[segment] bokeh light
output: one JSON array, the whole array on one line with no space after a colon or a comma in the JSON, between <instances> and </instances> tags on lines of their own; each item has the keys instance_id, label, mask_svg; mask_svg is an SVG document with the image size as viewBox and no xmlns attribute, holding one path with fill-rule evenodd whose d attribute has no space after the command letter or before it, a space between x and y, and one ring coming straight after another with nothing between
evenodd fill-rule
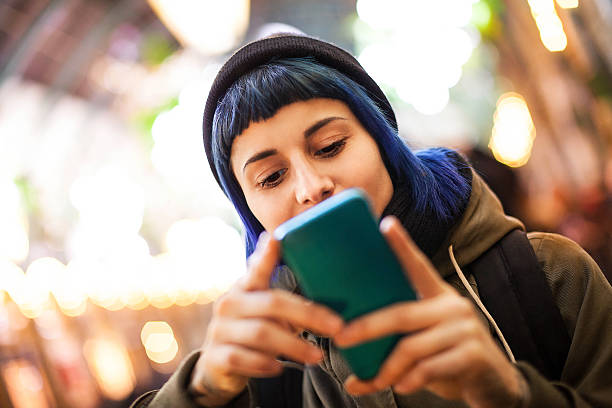
<instances>
[{"instance_id":1,"label":"bokeh light","mask_svg":"<svg viewBox=\"0 0 612 408\"><path fill-rule=\"evenodd\" d=\"M555 9L554 0L528 0L532 15L539 30L542 42L547 49L552 52L556 52L563 51L567 45L567 38L563 28L563 25Z\"/></svg>"},{"instance_id":2,"label":"bokeh light","mask_svg":"<svg viewBox=\"0 0 612 408\"><path fill-rule=\"evenodd\" d=\"M50 406L45 396L44 383L40 372L37 367L33 365L31 361L24 358L9 361L1 367L1 373L4 379L9 396L15 408L49 408Z\"/></svg>"},{"instance_id":3,"label":"bokeh light","mask_svg":"<svg viewBox=\"0 0 612 408\"><path fill-rule=\"evenodd\" d=\"M58 277L64 273L65 265L55 258L49 257L44 257L35 260L29 265L25 274L25 278L22 282L21 291L16 302L24 315L30 318L34 318L40 315L46 308L50 306L50 295L53 288L57 285Z\"/></svg>"},{"instance_id":4,"label":"bokeh light","mask_svg":"<svg viewBox=\"0 0 612 408\"><path fill-rule=\"evenodd\" d=\"M135 384L135 377L133 367L127 351L125 347L122 343L111 337L106 338L102 337L88 340L84 346L84 353L88 364L103 394L108 398L115 400L121 400L127 397L133 391Z\"/></svg>"},{"instance_id":5,"label":"bokeh light","mask_svg":"<svg viewBox=\"0 0 612 408\"><path fill-rule=\"evenodd\" d=\"M167 27L184 44L195 48L205 54L219 54L232 48L242 39L248 26L250 10L250 0L226 0L221 2L213 0L148 0L150 4Z\"/></svg>"},{"instance_id":6,"label":"bokeh light","mask_svg":"<svg viewBox=\"0 0 612 408\"><path fill-rule=\"evenodd\" d=\"M209 89L220 65L213 63L206 66L199 75L189 80L179 93L177 105L171 109L160 113L154 120L151 131L153 142L150 158L154 167L173 190L181 194L191 195L195 194L206 197L208 203L213 203L219 207L229 208L229 203L218 186L202 153L202 114Z\"/></svg>"},{"instance_id":7,"label":"bokeh light","mask_svg":"<svg viewBox=\"0 0 612 408\"><path fill-rule=\"evenodd\" d=\"M26 290L25 285L25 274L21 267L20 267L11 261L4 259L0 259L0 288L8 294L16 304L22 304L24 295L23 292Z\"/></svg>"},{"instance_id":8,"label":"bokeh light","mask_svg":"<svg viewBox=\"0 0 612 408\"><path fill-rule=\"evenodd\" d=\"M179 274L173 278L182 283L184 288L194 288L201 292L213 289L223 291L227 289L241 276L246 272L246 266L244 260L244 249L242 239L238 231L217 217L206 217L199 219L179 220L171 226L166 236L166 246L169 253L179 265Z\"/></svg>"},{"instance_id":9,"label":"bokeh light","mask_svg":"<svg viewBox=\"0 0 612 408\"><path fill-rule=\"evenodd\" d=\"M109 165L99 169L96 173L90 176L82 176L74 182L70 191L70 200L74 207L78 210L81 224L87 230L93 231L102 239L112 239L121 233L132 234L137 233L141 227L144 210L144 193L141 185L131 181L126 175L126 171L116 165Z\"/></svg>"},{"instance_id":10,"label":"bokeh light","mask_svg":"<svg viewBox=\"0 0 612 408\"><path fill-rule=\"evenodd\" d=\"M567 9L577 8L579 5L579 0L556 0L557 4L562 8Z\"/></svg>"},{"instance_id":11,"label":"bokeh light","mask_svg":"<svg viewBox=\"0 0 612 408\"><path fill-rule=\"evenodd\" d=\"M489 146L495 158L499 161L511 167L519 167L525 164L529 159L535 136L535 130L528 107L523 97L519 94L511 92L503 94L498 100L497 107L494 117L494 123Z\"/></svg>"},{"instance_id":12,"label":"bokeh light","mask_svg":"<svg viewBox=\"0 0 612 408\"><path fill-rule=\"evenodd\" d=\"M81 315L85 312L87 305L87 280L88 273L83 269L78 267L78 262L71 261L66 267L61 269L58 274L57 279L51 290L54 297L61 311L68 316L72 317Z\"/></svg>"},{"instance_id":13,"label":"bokeh light","mask_svg":"<svg viewBox=\"0 0 612 408\"><path fill-rule=\"evenodd\" d=\"M141 341L146 351L148 357L154 362L160 364L164 364L173 360L177 354L178 350L178 345L172 329L168 323L163 321L148 321L143 327L141 331Z\"/></svg>"},{"instance_id":14,"label":"bokeh light","mask_svg":"<svg viewBox=\"0 0 612 408\"><path fill-rule=\"evenodd\" d=\"M0 224L2 227L0 230L0 257L18 262L25 260L29 251L28 222L25 211L24 211L18 188L12 180L5 178L0 174L0 208Z\"/></svg>"},{"instance_id":15,"label":"bokeh light","mask_svg":"<svg viewBox=\"0 0 612 408\"><path fill-rule=\"evenodd\" d=\"M439 0L424 2L416 2L396 0L386 0L382 2L373 0L358 0L357 11L360 19L368 25L371 31L376 29L376 35L363 38L363 47L358 58L364 67L379 83L388 88L394 89L403 101L412 105L418 112L428 115L434 115L441 112L449 103L449 89L455 86L462 76L462 67L468 60L479 41L479 36L477 32L466 27L471 20L473 0ZM354 30L365 31L360 28Z\"/></svg>"}]
</instances>

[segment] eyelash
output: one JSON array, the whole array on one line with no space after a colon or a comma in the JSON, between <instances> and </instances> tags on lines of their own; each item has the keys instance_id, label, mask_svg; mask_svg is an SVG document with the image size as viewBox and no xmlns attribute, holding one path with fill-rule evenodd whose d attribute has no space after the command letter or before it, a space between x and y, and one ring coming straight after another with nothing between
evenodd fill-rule
<instances>
[{"instance_id":1,"label":"eyelash","mask_svg":"<svg viewBox=\"0 0 612 408\"><path fill-rule=\"evenodd\" d=\"M315 152L315 155L320 157L329 158L327 157L332 157L338 154L346 144L346 138L344 138L334 142L327 146ZM326 152L322 152L327 149L332 149L328 151ZM320 155L318 154L321 153Z\"/></svg>"},{"instance_id":2,"label":"eyelash","mask_svg":"<svg viewBox=\"0 0 612 408\"><path fill-rule=\"evenodd\" d=\"M259 182L258 181L258 186L263 189L276 187L282 181L281 177L286 173L287 169L282 169L277 171L266 177L263 181ZM269 180L276 176L277 174L278 176L275 180L271 181Z\"/></svg>"},{"instance_id":3,"label":"eyelash","mask_svg":"<svg viewBox=\"0 0 612 408\"><path fill-rule=\"evenodd\" d=\"M330 144L322 149L316 151L314 156L325 158L330 158L336 156L342 149L346 145L346 141L347 137ZM276 187L278 185L282 182L282 176L286 173L287 169L282 169L275 172L268 176L262 181L257 183L260 188L264 189ZM323 151L329 149L329 151ZM271 181L275 177L275 179Z\"/></svg>"}]
</instances>

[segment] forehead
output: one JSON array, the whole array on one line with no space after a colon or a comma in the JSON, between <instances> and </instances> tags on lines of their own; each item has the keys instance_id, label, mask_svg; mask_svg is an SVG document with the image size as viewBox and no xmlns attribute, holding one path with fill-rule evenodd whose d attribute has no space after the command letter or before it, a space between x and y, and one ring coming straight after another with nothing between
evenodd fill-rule
<instances>
[{"instance_id":1,"label":"forehead","mask_svg":"<svg viewBox=\"0 0 612 408\"><path fill-rule=\"evenodd\" d=\"M340 117L349 121L357 120L347 105L343 102L335 99L319 98L305 101L294 102L281 108L271 118L257 122L253 122L239 135L233 140L231 152L231 160L234 165L236 160L246 160L246 155L255 153L259 150L269 148L276 148L292 141L296 138L304 138L304 132L313 124L328 117Z\"/></svg>"}]
</instances>

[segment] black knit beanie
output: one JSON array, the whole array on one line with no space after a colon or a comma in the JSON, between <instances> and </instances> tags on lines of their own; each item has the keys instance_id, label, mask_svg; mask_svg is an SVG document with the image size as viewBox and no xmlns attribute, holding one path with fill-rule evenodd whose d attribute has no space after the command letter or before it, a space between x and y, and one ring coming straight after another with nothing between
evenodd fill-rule
<instances>
[{"instance_id":1,"label":"black knit beanie","mask_svg":"<svg viewBox=\"0 0 612 408\"><path fill-rule=\"evenodd\" d=\"M321 64L337 70L364 88L369 96L379 107L391 126L397 130L397 124L394 112L384 93L353 56L346 51L330 43L311 37L293 34L278 34L249 43L238 50L227 60L218 73L211 87L205 107L203 121L203 140L210 167L218 183L221 184L215 167L212 149L212 123L217 106L233 83L243 75L275 58L288 58L311 57Z\"/></svg>"}]
</instances>

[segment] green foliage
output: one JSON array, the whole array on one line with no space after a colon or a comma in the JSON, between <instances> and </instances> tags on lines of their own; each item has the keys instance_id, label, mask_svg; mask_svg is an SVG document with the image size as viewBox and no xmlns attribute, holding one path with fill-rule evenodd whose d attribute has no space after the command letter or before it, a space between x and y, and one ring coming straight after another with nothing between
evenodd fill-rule
<instances>
[{"instance_id":1,"label":"green foliage","mask_svg":"<svg viewBox=\"0 0 612 408\"><path fill-rule=\"evenodd\" d=\"M491 22L492 16L492 11L490 7L486 1L480 1L473 4L472 8L472 12L471 23L480 30L484 30L488 27Z\"/></svg>"},{"instance_id":2,"label":"green foliage","mask_svg":"<svg viewBox=\"0 0 612 408\"><path fill-rule=\"evenodd\" d=\"M169 40L164 36L158 33L150 33L145 36L141 44L141 58L146 65L153 66L159 66L162 62L176 51Z\"/></svg>"},{"instance_id":3,"label":"green foliage","mask_svg":"<svg viewBox=\"0 0 612 408\"><path fill-rule=\"evenodd\" d=\"M504 12L504 6L501 0L481 0L473 4L472 9L472 13L471 24L475 26L480 32L484 40L493 39L500 35L502 26L501 18Z\"/></svg>"},{"instance_id":4,"label":"green foliage","mask_svg":"<svg viewBox=\"0 0 612 408\"><path fill-rule=\"evenodd\" d=\"M132 122L138 131L138 134L141 135L141 139L146 148L150 150L154 144L151 131L154 122L158 115L173 108L178 105L178 98L174 97L166 103L148 111L144 111L135 116Z\"/></svg>"},{"instance_id":5,"label":"green foliage","mask_svg":"<svg viewBox=\"0 0 612 408\"><path fill-rule=\"evenodd\" d=\"M14 179L14 182L18 189L20 193L21 198L25 208L28 214L35 213L38 209L38 201L35 190L30 181L24 176L19 176Z\"/></svg>"}]
</instances>

